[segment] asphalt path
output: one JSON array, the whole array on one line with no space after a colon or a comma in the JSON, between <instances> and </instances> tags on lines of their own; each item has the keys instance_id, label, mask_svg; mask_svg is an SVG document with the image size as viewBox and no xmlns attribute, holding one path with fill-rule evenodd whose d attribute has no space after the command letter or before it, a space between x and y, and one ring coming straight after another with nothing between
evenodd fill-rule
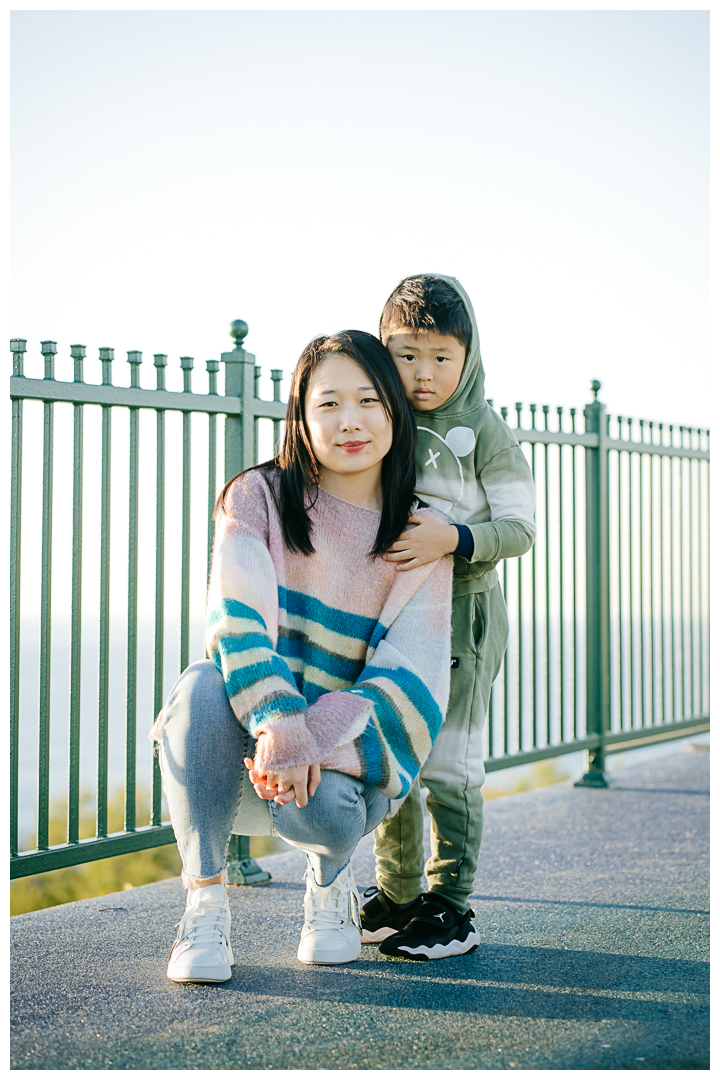
<instances>
[{"instance_id":1,"label":"asphalt path","mask_svg":"<svg viewBox=\"0 0 720 1080\"><path fill-rule=\"evenodd\" d=\"M232 981L220 986L181 986L167 981L164 968L184 902L178 879L12 918L12 1069L708 1069L708 827L709 753L683 751L621 770L613 791L577 789L567 783L494 800L486 804L486 827L473 904L483 944L470 956L424 963L385 958L371 945L354 964L313 968L297 962L296 951L302 921L303 855L294 851L259 860L274 876L265 886L230 889L235 959ZM374 882L372 839L366 836L352 861L360 889Z\"/></svg>"}]
</instances>

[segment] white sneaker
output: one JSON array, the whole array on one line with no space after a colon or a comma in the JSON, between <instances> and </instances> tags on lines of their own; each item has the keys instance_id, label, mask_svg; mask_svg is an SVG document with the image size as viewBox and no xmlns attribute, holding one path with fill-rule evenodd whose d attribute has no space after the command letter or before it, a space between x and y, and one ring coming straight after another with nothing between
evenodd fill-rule
<instances>
[{"instance_id":1,"label":"white sneaker","mask_svg":"<svg viewBox=\"0 0 720 1080\"><path fill-rule=\"evenodd\" d=\"M175 982L219 983L231 979L231 966L234 962L229 936L231 919L228 901L222 883L188 890L186 909L180 922L177 936L171 951L166 977Z\"/></svg>"},{"instance_id":2,"label":"white sneaker","mask_svg":"<svg viewBox=\"0 0 720 1080\"><path fill-rule=\"evenodd\" d=\"M309 964L341 964L356 960L361 954L361 927L359 913L359 899L351 870L349 866L342 871L331 885L324 887L316 885L311 869L306 872L307 886L304 903L305 920L297 955L301 962Z\"/></svg>"}]
</instances>

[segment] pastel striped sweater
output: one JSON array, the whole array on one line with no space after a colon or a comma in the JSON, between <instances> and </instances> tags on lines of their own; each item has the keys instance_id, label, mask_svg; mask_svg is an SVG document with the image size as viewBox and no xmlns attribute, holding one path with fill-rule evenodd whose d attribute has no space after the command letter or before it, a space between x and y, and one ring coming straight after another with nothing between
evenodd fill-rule
<instances>
[{"instance_id":1,"label":"pastel striped sweater","mask_svg":"<svg viewBox=\"0 0 720 1080\"><path fill-rule=\"evenodd\" d=\"M218 513L206 622L206 649L224 676L228 697L237 718L258 741L255 761L260 771L314 763L363 778L392 799L404 797L427 757L443 720L449 694L452 558L400 573L393 564L369 557L381 515L320 490L311 514L314 555L291 553L284 542L277 510L269 485L278 473L256 470L239 477L226 494L226 512ZM419 512L444 520L436 510L424 509Z\"/></svg>"}]
</instances>

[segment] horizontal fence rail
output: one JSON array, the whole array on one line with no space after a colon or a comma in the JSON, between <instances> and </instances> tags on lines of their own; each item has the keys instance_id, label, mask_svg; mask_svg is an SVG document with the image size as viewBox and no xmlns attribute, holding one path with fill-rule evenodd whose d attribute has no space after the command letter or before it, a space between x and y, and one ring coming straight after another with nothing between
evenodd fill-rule
<instances>
[{"instance_id":1,"label":"horizontal fence rail","mask_svg":"<svg viewBox=\"0 0 720 1080\"><path fill-rule=\"evenodd\" d=\"M286 407L281 400L282 370L271 370L273 401L258 396L261 370L243 346L248 327L240 319L231 325L235 348L206 363L208 393L192 389L194 359L181 357L182 392L166 389L167 355L154 355L155 389L140 388L142 352L129 352L130 387L112 385L114 349L100 349L101 384L84 382L85 347L72 345L73 381L55 379L56 344L42 342L44 379L24 376L25 339L13 339L11 494L11 878L175 842L171 824L163 819L159 765L145 737L168 692L166 644L169 598L179 601L177 674L195 658L190 647L193 602L191 555L197 543L193 457L199 417L205 417L207 471L202 491L203 573L209 572L213 538L212 512L221 483L258 459L260 422L272 422L272 453L278 449ZM492 692L485 734L486 770L491 771L585 750L590 764L581 784L604 786L606 754L709 729L708 585L709 581L709 431L609 416L597 396L601 384L594 382L594 400L581 411L532 405L500 409L530 461L537 489L537 541L529 554L503 563L500 572L510 620L509 647ZM37 783L35 847L24 851L19 827L21 734L21 570L25 401L42 410L42 467L29 483L40 491L39 565L22 568L38 580ZM84 513L90 503L98 507L96 647L96 717L95 836L80 836L83 660L88 615L83 605ZM114 489L117 465L123 465L125 538L124 635L124 828L110 832L110 766L114 764L111 605ZM69 693L65 840L51 844L51 736L58 719L52 707L53 572L69 579ZM55 408L72 408L71 557L67 566L54 565ZM231 847L231 881L261 881L263 874L250 858L247 838L235 838ZM137 760L146 744L150 775L148 822L138 823ZM86 435L87 408L99 410L98 446L91 451L99 482L88 491ZM152 487L152 541L146 543L140 524L145 486ZM113 418L128 417L122 463L113 456ZM140 640L139 600L152 605L152 644ZM153 597L139 596L139 566L151 559ZM138 682L139 662L152 665L151 692L141 699ZM176 573L168 577L168 545L177 536L181 553ZM179 413L177 440L171 444L168 417ZM169 471L180 478L179 489L169 487ZM219 371L224 370L224 393L218 393ZM152 437L143 419L154 414Z\"/></svg>"}]
</instances>

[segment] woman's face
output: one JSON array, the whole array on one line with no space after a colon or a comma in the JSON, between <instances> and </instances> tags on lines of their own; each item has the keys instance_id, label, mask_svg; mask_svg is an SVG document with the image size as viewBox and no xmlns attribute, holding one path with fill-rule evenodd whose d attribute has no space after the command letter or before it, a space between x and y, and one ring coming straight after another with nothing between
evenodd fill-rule
<instances>
[{"instance_id":1,"label":"woman's face","mask_svg":"<svg viewBox=\"0 0 720 1080\"><path fill-rule=\"evenodd\" d=\"M327 478L329 473L347 476L376 471L379 482L382 460L390 449L392 441L392 424L370 379L360 366L346 356L335 354L325 359L315 371L308 385L305 398L305 421L312 448L323 477Z\"/></svg>"}]
</instances>

